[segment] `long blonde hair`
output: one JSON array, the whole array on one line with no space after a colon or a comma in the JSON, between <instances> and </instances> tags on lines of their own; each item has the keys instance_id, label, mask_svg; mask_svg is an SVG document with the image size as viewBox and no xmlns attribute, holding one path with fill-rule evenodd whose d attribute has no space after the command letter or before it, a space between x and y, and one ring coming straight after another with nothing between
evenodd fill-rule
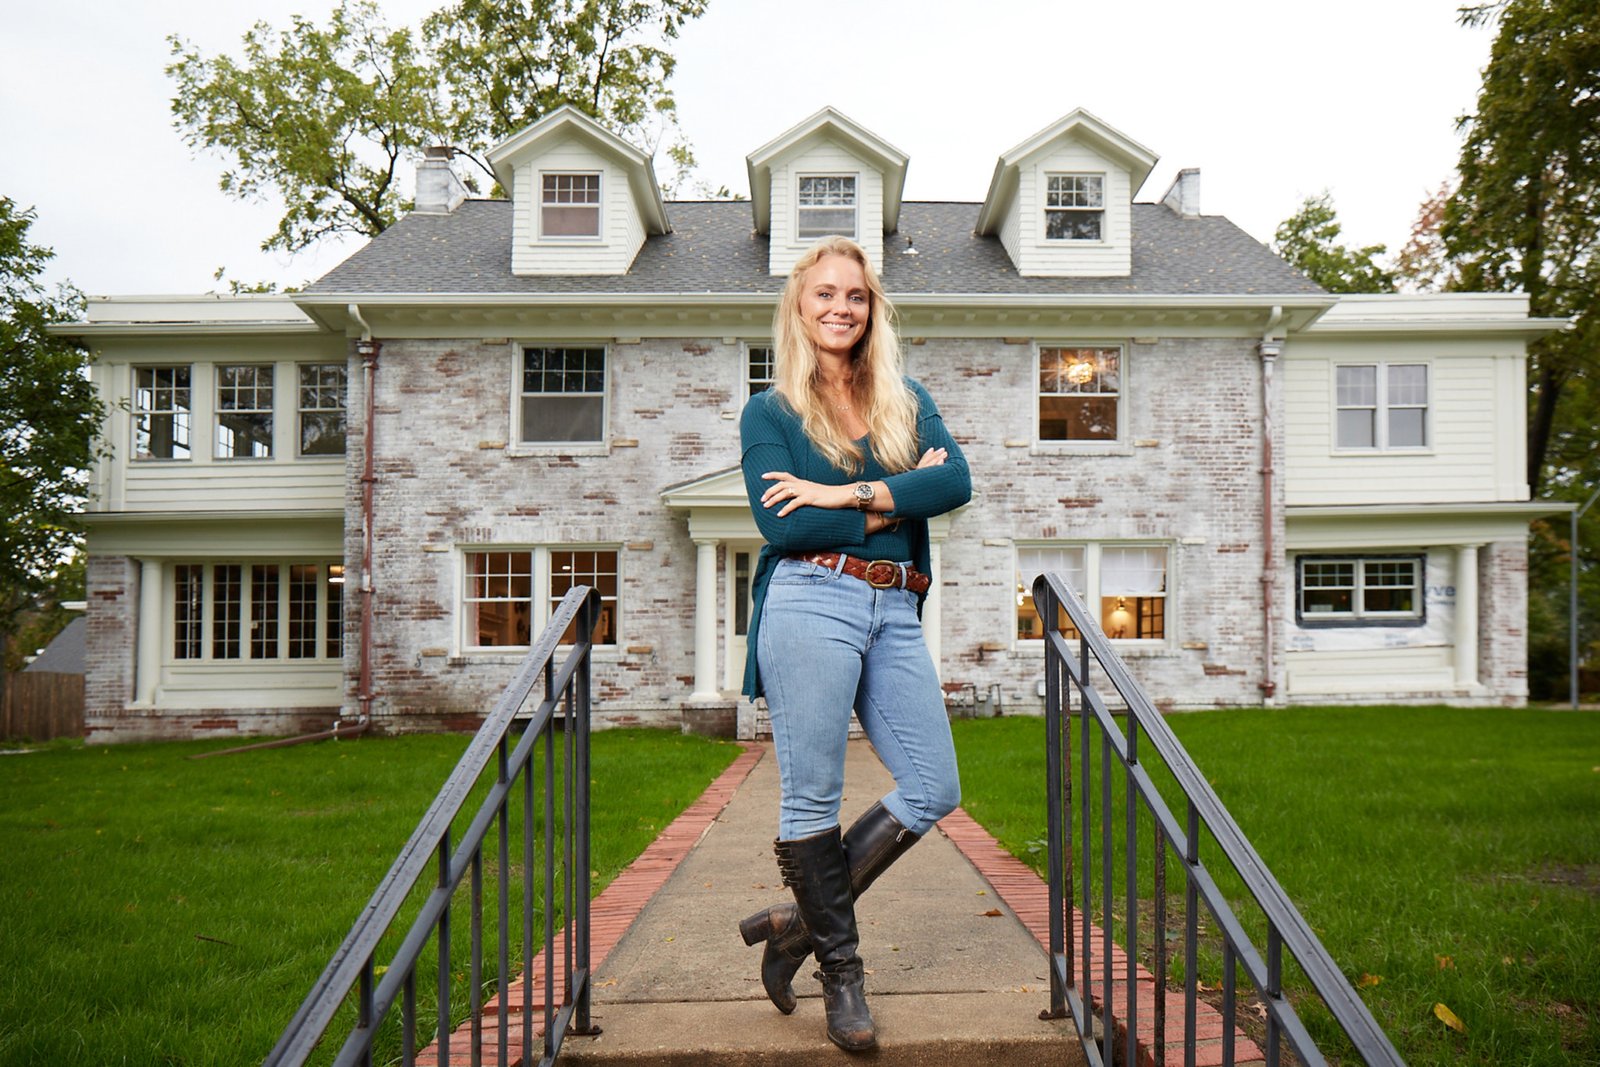
<instances>
[{"instance_id":1,"label":"long blonde hair","mask_svg":"<svg viewBox=\"0 0 1600 1067\"><path fill-rule=\"evenodd\" d=\"M839 255L854 260L862 269L870 296L867 330L852 352L854 402L866 421L875 457L890 474L915 468L917 400L904 382L901 351L895 324L895 312L864 250L851 239L835 236L818 241L794 264L774 317L775 389L796 413L807 436L830 463L854 476L864 468L865 455L823 395L818 359L801 312L800 299L807 272L826 256Z\"/></svg>"}]
</instances>

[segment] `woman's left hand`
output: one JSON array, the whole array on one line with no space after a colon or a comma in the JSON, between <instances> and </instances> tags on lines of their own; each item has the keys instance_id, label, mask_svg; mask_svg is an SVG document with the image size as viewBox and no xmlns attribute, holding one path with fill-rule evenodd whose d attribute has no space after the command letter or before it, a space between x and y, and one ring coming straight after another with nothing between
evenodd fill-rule
<instances>
[{"instance_id":1,"label":"woman's left hand","mask_svg":"<svg viewBox=\"0 0 1600 1067\"><path fill-rule=\"evenodd\" d=\"M763 474L761 478L774 482L762 495L763 507L768 508L782 501L787 501L777 514L782 517L799 507L808 505L836 509L854 506L854 494L851 486L825 485L797 478L787 472L776 471Z\"/></svg>"}]
</instances>

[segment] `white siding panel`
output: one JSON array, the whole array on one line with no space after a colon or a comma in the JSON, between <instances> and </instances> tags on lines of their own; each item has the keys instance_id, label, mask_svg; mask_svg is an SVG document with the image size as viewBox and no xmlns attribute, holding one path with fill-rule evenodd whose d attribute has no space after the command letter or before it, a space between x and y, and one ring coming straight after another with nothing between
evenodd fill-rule
<instances>
[{"instance_id":1,"label":"white siding panel","mask_svg":"<svg viewBox=\"0 0 1600 1067\"><path fill-rule=\"evenodd\" d=\"M1363 650L1358 652L1288 652L1285 657L1287 689L1290 698L1313 696L1348 697L1359 694L1367 695L1448 692L1456 688L1453 650L1446 647Z\"/></svg>"},{"instance_id":2,"label":"white siding panel","mask_svg":"<svg viewBox=\"0 0 1600 1067\"><path fill-rule=\"evenodd\" d=\"M335 706L341 703L343 692L342 662L272 664L229 661L224 663L188 664L169 664L162 668L156 702L164 708L273 708Z\"/></svg>"},{"instance_id":3,"label":"white siding panel","mask_svg":"<svg viewBox=\"0 0 1600 1067\"><path fill-rule=\"evenodd\" d=\"M1020 225L1021 214L1020 203L1020 196L1013 196L1011 203L1002 220L999 233L999 237L1014 267L1020 267L1022 256Z\"/></svg>"},{"instance_id":4,"label":"white siding panel","mask_svg":"<svg viewBox=\"0 0 1600 1067\"><path fill-rule=\"evenodd\" d=\"M1472 502L1527 499L1521 472L1526 448L1520 426L1521 394L1517 384L1520 353L1506 353L1507 342L1460 340L1299 339L1291 342L1283 367L1286 501L1291 505ZM1375 363L1425 363L1429 369L1429 447L1420 451L1338 452L1334 446L1335 367L1340 364Z\"/></svg>"},{"instance_id":5,"label":"white siding panel","mask_svg":"<svg viewBox=\"0 0 1600 1067\"><path fill-rule=\"evenodd\" d=\"M286 461L234 461L186 464L173 462L133 463L126 470L122 509L130 511L216 511L236 507L250 511L330 509L343 510L345 463Z\"/></svg>"}]
</instances>

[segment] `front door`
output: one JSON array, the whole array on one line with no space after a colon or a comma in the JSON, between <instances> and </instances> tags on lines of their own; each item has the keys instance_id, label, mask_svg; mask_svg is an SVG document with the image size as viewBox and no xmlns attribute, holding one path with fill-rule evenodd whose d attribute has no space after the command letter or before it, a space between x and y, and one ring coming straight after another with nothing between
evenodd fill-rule
<instances>
[{"instance_id":1,"label":"front door","mask_svg":"<svg viewBox=\"0 0 1600 1067\"><path fill-rule=\"evenodd\" d=\"M752 606L752 581L757 557L761 547L761 542L734 542L727 543L725 582L725 603L731 606L724 621L726 655L723 659L726 665L725 690L736 692L742 688L746 664L747 648L746 638L748 633Z\"/></svg>"}]
</instances>

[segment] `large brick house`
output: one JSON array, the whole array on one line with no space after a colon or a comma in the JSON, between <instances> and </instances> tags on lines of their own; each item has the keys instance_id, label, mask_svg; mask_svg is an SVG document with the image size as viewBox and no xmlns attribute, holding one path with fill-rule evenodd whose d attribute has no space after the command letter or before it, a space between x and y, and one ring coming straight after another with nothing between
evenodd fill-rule
<instances>
[{"instance_id":1,"label":"large brick house","mask_svg":"<svg viewBox=\"0 0 1600 1067\"><path fill-rule=\"evenodd\" d=\"M1558 324L1530 319L1520 295L1334 297L1223 218L1199 212L1197 171L1183 171L1161 203L1133 202L1157 157L1096 117L1078 110L1000 155L982 202L903 202L907 156L831 108L820 111L749 155L749 201L663 203L649 158L578 112L563 108L489 154L507 200L467 199L442 153L419 168L417 209L304 291L288 297L100 298L65 332L95 348L95 381L113 406L90 509L87 714L92 740L292 731L362 714L391 730L469 723L484 711L569 584L597 584L606 602L594 672L602 719L734 730L756 533L737 472L739 409L770 378L770 318L789 265L816 236L843 231L865 245L899 308L909 372L930 388L973 468L973 503L933 524L935 585L923 621L952 704L984 711L1037 709L1043 650L1028 588L1042 568L1068 575L1159 705L1174 707L1391 700L1517 705L1525 699L1526 523L1536 514L1524 478L1524 343Z\"/></svg>"}]
</instances>

